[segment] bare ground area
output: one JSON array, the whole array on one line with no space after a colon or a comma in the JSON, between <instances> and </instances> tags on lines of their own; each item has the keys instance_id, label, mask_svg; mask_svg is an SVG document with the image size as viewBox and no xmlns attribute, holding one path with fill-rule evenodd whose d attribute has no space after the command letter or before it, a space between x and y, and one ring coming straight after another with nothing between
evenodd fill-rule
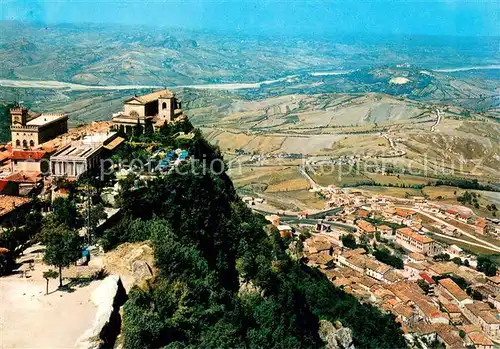
<instances>
[{"instance_id":1,"label":"bare ground area","mask_svg":"<svg viewBox=\"0 0 500 349\"><path fill-rule=\"evenodd\" d=\"M57 290L58 280L50 280L49 294L45 295L46 282L41 275L49 268L38 263L30 274L30 278L21 277L21 273L0 278L0 345L1 349L14 348L73 348L77 340L92 324L97 310L90 300L90 296L93 290L99 285L100 281L93 281L86 283L70 283L71 287L64 291ZM69 281L65 280L66 286Z\"/></svg>"}]
</instances>

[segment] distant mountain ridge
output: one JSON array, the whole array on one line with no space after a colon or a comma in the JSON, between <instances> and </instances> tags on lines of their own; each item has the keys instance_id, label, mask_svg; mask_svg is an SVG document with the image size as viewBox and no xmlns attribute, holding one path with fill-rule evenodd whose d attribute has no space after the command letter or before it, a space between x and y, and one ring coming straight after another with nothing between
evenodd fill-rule
<instances>
[{"instance_id":1,"label":"distant mountain ridge","mask_svg":"<svg viewBox=\"0 0 500 349\"><path fill-rule=\"evenodd\" d=\"M457 43L432 37L426 39L410 37L355 37L321 38L273 37L229 35L212 32L192 32L170 29L138 27L86 25L66 25L48 26L37 24L6 21L1 21L0 56L4 67L0 71L0 77L7 78L49 80L98 85L123 84L185 85L207 83L252 82L264 81L308 71L335 70L355 70L384 65L415 64L430 69L437 67L459 67L471 65L490 65L499 63L498 38L471 40L462 39Z\"/></svg>"}]
</instances>

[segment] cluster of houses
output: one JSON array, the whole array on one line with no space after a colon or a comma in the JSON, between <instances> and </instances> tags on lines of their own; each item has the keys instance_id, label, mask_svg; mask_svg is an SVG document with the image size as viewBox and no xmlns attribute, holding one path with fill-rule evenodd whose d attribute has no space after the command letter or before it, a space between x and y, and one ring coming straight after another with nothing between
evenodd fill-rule
<instances>
[{"instance_id":1,"label":"cluster of houses","mask_svg":"<svg viewBox=\"0 0 500 349\"><path fill-rule=\"evenodd\" d=\"M470 348L493 349L495 343L500 343L500 268L496 276L488 277L473 268L477 263L476 256L466 253L456 245L447 246L439 243L427 235L428 231L418 211L444 215L449 219L459 219L461 214L446 211L427 203L425 198L399 199L370 198L345 189L330 187L328 191L329 207L344 207L341 211L320 221L312 229L313 235L304 241L303 257L309 265L322 271L334 285L357 297L361 301L375 305L383 311L392 313L401 324L408 341L424 348L437 340L446 348ZM354 235L359 241L364 236L378 244L383 240L392 246L398 246L406 252L402 254L404 269L397 269L378 260L363 248L351 249L343 246L341 236L346 233L336 226L327 223L338 223L356 229ZM278 215L268 215L267 220L279 229L281 236L291 236L293 228L283 225ZM458 265L452 262L435 261L433 257L441 254L447 254L452 258L456 257L469 262L465 265ZM467 281L467 290L462 289L455 281L457 277ZM307 217L307 213L299 212L297 218ZM473 221L468 217L468 225ZM488 221L487 225L495 224Z\"/></svg>"},{"instance_id":2,"label":"cluster of houses","mask_svg":"<svg viewBox=\"0 0 500 349\"><path fill-rule=\"evenodd\" d=\"M405 334L410 342L428 340L441 342L445 348L464 348L469 345L478 348L493 349L494 341L500 341L500 308L497 299L500 292L500 276L486 278L483 274L471 268L450 263L429 261L427 257L417 252L413 252L406 256L404 270L398 270L372 258L363 248L349 249L341 247L337 240L323 235L314 235L304 242L304 255L310 266L318 267L334 285L357 297L363 302L374 304L384 311L392 313L401 324ZM453 276L468 278L473 286L480 285L489 289L488 302L495 304L495 308L490 307L487 302L474 300L452 280ZM419 285L419 282L428 285L427 295ZM464 338L459 335L462 330L465 334Z\"/></svg>"}]
</instances>

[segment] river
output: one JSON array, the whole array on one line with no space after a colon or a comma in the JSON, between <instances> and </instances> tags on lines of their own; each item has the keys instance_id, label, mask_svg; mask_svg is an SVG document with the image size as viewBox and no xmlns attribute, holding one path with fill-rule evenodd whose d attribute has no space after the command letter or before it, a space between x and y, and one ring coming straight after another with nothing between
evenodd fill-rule
<instances>
[{"instance_id":1,"label":"river","mask_svg":"<svg viewBox=\"0 0 500 349\"><path fill-rule=\"evenodd\" d=\"M23 88L56 89L87 90L122 90L145 89L160 89L164 86L154 85L105 85L101 86L95 85L87 85L49 80L26 80L0 79L0 86L4 87ZM263 85L289 80L298 76L296 74L277 79L251 83L226 83L204 84L191 85L171 86L178 88L214 89L227 90L250 89L255 89L259 88ZM500 65L490 65L486 66L478 66L436 69L431 71L448 73L455 72L473 70L483 70L500 69ZM350 73L354 71L339 70L335 71L311 72L308 75L315 76L341 75Z\"/></svg>"}]
</instances>

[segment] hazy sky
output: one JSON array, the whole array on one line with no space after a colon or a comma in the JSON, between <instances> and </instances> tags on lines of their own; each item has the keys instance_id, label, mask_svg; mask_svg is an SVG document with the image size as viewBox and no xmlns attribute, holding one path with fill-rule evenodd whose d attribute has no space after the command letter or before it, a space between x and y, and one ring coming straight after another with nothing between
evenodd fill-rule
<instances>
[{"instance_id":1,"label":"hazy sky","mask_svg":"<svg viewBox=\"0 0 500 349\"><path fill-rule=\"evenodd\" d=\"M15 0L0 0L0 18L5 19L37 21L50 24L55 23L105 23L140 24L178 27L182 28L265 33L315 34L330 33L426 34L472 36L500 36L500 0L442 0L438 1L382 0L183 0Z\"/></svg>"}]
</instances>

